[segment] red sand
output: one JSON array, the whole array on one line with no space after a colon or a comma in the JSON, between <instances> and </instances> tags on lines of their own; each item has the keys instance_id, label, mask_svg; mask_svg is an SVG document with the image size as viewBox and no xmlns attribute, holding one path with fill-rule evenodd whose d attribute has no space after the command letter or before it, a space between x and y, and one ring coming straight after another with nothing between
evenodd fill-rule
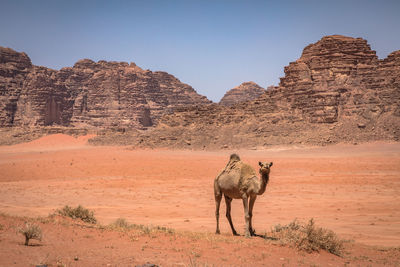
<instances>
[{"instance_id":1,"label":"red sand","mask_svg":"<svg viewBox=\"0 0 400 267\"><path fill-rule=\"evenodd\" d=\"M0 152L40 152L49 151L62 150L84 148L88 140L96 135L91 135L81 136L76 138L68 135L62 134L53 134L34 140L30 142L19 144L11 146L0 146Z\"/></svg>"},{"instance_id":2,"label":"red sand","mask_svg":"<svg viewBox=\"0 0 400 267\"><path fill-rule=\"evenodd\" d=\"M133 223L159 225L180 230L215 232L215 209L213 191L213 180L226 163L232 151L176 151L154 150L130 150L124 147L95 147L84 145L88 137L75 138L58 134L28 143L0 148L0 211L8 214L22 216L44 216L65 205L75 206L80 204L94 211L101 224L108 224L120 216ZM370 245L400 246L400 144L373 143L360 145L339 145L319 148L275 149L260 151L237 151L243 160L256 168L258 160L274 161L266 193L257 199L254 210L253 225L258 233L262 233L277 224L285 224L296 218L303 220L314 218L319 226L332 229L343 238ZM233 200L233 220L237 230L243 233L244 219L241 201ZM222 215L221 232L229 234L230 230L226 219ZM220 212L224 214L225 207L222 203Z\"/></svg>"}]
</instances>

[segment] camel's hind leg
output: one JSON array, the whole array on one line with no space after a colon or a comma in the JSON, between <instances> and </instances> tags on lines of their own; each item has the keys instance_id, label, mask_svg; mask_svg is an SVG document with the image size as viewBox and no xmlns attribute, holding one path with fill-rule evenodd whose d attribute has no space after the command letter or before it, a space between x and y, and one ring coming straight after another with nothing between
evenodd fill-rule
<instances>
[{"instance_id":1,"label":"camel's hind leg","mask_svg":"<svg viewBox=\"0 0 400 267\"><path fill-rule=\"evenodd\" d=\"M216 234L220 234L219 223L219 214L220 204L222 197L222 193L219 189L216 183L215 182L214 189L215 198L216 210L215 214L216 218Z\"/></svg>"},{"instance_id":2,"label":"camel's hind leg","mask_svg":"<svg viewBox=\"0 0 400 267\"><path fill-rule=\"evenodd\" d=\"M234 228L232 221L231 214L231 206L232 198L228 197L229 196L224 195L226 204L226 216L229 222L233 235L237 236L238 235L235 229Z\"/></svg>"}]
</instances>

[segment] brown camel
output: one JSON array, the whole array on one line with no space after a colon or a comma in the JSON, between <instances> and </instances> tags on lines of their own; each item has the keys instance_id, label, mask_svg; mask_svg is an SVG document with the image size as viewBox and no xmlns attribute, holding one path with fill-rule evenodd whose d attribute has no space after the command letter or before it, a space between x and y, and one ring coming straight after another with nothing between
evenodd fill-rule
<instances>
[{"instance_id":1,"label":"brown camel","mask_svg":"<svg viewBox=\"0 0 400 267\"><path fill-rule=\"evenodd\" d=\"M246 225L245 236L252 236L256 234L252 226L252 212L257 195L262 195L265 191L269 178L270 168L273 164L272 162L268 163L259 162L260 167L259 172L262 178L258 179L256 173L252 167L242 162L237 154L232 154L228 163L224 169L216 178L214 182L214 190L216 206L216 234L220 234L219 223L219 209L221 200L223 194L226 202L226 216L229 222L233 235L238 235L233 225L231 215L231 205L232 199L242 199L243 201Z\"/></svg>"}]
</instances>

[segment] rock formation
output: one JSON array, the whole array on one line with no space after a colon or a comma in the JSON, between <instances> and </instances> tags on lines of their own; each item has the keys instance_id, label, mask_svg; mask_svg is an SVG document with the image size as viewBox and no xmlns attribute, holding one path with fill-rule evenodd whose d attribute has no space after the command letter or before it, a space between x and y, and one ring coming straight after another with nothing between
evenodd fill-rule
<instances>
[{"instance_id":1,"label":"rock formation","mask_svg":"<svg viewBox=\"0 0 400 267\"><path fill-rule=\"evenodd\" d=\"M226 92L222 99L220 100L219 104L226 106L230 106L239 103L248 101L253 100L259 97L263 94L265 93L265 89L261 87L257 84L253 82L245 82L240 85Z\"/></svg>"},{"instance_id":2,"label":"rock formation","mask_svg":"<svg viewBox=\"0 0 400 267\"><path fill-rule=\"evenodd\" d=\"M280 85L269 89L258 99L228 107L215 104L198 108L178 108L175 113L160 118L159 126L141 137L140 145L160 146L228 148L249 147L262 147L281 144L315 144L320 145L339 142L358 142L376 140L399 140L400 134L400 51L393 52L386 58L380 61L365 39L335 35L324 37L319 41L306 47L299 59L285 67L285 76L281 78ZM182 136L178 140L169 138L175 136ZM163 139L154 140L156 136Z\"/></svg>"},{"instance_id":3,"label":"rock formation","mask_svg":"<svg viewBox=\"0 0 400 267\"><path fill-rule=\"evenodd\" d=\"M170 112L176 107L188 105L200 105L212 103L207 98L196 93L194 89L188 85L182 83L172 75L164 72L154 72L142 69L133 63L101 61L97 62L87 59L80 60L72 67L63 68L58 71L43 67L33 65L26 53L18 53L11 49L0 47L0 126L37 126L56 125L82 127L119 127L140 128L152 126L161 115Z\"/></svg>"},{"instance_id":4,"label":"rock formation","mask_svg":"<svg viewBox=\"0 0 400 267\"><path fill-rule=\"evenodd\" d=\"M25 53L18 53L11 49L7 48L0 48L0 126L11 126L14 122L14 116L17 109L17 102L21 93L24 81L32 66L30 59Z\"/></svg>"},{"instance_id":5,"label":"rock formation","mask_svg":"<svg viewBox=\"0 0 400 267\"><path fill-rule=\"evenodd\" d=\"M204 97L197 94L194 89L166 73L143 70L133 63L80 60L71 68L64 68L58 71L32 65L28 55L5 48L0 48L0 126L62 125L83 128L96 127L134 129L148 128L144 132L115 133L119 136L103 135L92 142L101 143L119 143L150 147L234 148L266 147L271 145L294 144L322 145L340 142L360 142L378 140L400 141L400 50L392 53L385 59L379 59L364 39L334 35L324 37L319 41L304 48L301 57L284 68L285 76L281 78L279 86L271 87L257 99L231 105L213 104ZM236 100L239 95L233 91L226 95Z\"/></svg>"}]
</instances>

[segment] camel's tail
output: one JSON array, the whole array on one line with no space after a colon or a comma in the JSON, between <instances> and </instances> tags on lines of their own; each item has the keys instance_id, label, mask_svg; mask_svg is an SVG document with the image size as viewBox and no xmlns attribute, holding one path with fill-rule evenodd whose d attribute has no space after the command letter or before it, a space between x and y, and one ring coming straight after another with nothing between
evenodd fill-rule
<instances>
[{"instance_id":1,"label":"camel's tail","mask_svg":"<svg viewBox=\"0 0 400 267\"><path fill-rule=\"evenodd\" d=\"M216 179L214 182L214 194L216 201L219 197L219 200L222 196L222 194L221 190L218 185L218 181Z\"/></svg>"}]
</instances>

